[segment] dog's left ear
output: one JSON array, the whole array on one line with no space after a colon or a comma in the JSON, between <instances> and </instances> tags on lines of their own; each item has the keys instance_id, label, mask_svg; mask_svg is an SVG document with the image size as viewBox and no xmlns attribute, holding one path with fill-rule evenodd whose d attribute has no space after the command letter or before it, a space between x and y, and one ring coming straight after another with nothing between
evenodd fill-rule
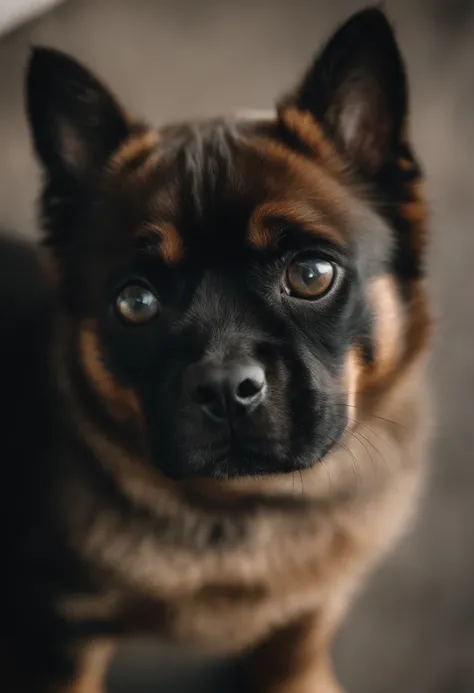
<instances>
[{"instance_id":1,"label":"dog's left ear","mask_svg":"<svg viewBox=\"0 0 474 693\"><path fill-rule=\"evenodd\" d=\"M372 175L378 172L400 140L407 110L407 89L404 66L392 29L383 12L376 7L359 12L351 18L336 32L313 64L293 98L294 105L301 111L310 113L345 156L363 172Z\"/></svg>"},{"instance_id":2,"label":"dog's left ear","mask_svg":"<svg viewBox=\"0 0 474 693\"><path fill-rule=\"evenodd\" d=\"M26 89L27 113L36 152L50 177L64 176L77 180L85 180L98 171L129 133L129 125L122 109L115 98L90 71L62 52L47 48L36 48L32 52L27 70Z\"/></svg>"}]
</instances>

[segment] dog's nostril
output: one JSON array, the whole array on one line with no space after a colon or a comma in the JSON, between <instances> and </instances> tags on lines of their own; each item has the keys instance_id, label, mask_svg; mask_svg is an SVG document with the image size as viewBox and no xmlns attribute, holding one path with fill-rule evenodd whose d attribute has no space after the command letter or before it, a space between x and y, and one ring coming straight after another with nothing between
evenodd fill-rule
<instances>
[{"instance_id":1,"label":"dog's nostril","mask_svg":"<svg viewBox=\"0 0 474 693\"><path fill-rule=\"evenodd\" d=\"M192 365L187 375L187 393L207 417L215 421L222 422L249 414L264 401L266 394L266 384L265 371L259 364L251 363L228 362L223 364L208 361Z\"/></svg>"},{"instance_id":2,"label":"dog's nostril","mask_svg":"<svg viewBox=\"0 0 474 693\"><path fill-rule=\"evenodd\" d=\"M261 390L263 386L263 382L259 382L253 379L247 378L240 383L237 388L237 396L241 399L248 399L258 394Z\"/></svg>"}]
</instances>

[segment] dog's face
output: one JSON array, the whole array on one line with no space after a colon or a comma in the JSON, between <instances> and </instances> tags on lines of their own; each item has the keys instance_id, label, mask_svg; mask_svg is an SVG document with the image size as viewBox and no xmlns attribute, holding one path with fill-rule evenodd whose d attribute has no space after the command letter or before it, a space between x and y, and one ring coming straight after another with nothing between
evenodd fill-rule
<instances>
[{"instance_id":1,"label":"dog's face","mask_svg":"<svg viewBox=\"0 0 474 693\"><path fill-rule=\"evenodd\" d=\"M379 10L369 10L354 17L333 37L294 93L280 103L275 118L222 120L165 127L157 132L128 118L112 96L89 72L62 54L41 48L33 53L28 76L28 110L36 149L47 174L43 202L44 225L54 257L66 327L68 374L82 416L132 457L144 458L169 477L259 475L296 471L318 463L338 442L359 411L364 388L375 389L394 367L402 335L397 321L421 272L417 227L402 212L404 204L418 204L412 190L419 173L405 138L406 90L403 66L390 28Z\"/></svg>"}]
</instances>

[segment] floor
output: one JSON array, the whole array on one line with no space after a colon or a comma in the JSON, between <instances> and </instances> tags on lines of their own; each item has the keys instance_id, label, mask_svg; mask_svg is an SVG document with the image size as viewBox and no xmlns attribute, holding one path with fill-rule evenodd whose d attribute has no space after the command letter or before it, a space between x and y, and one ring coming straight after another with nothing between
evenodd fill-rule
<instances>
[{"instance_id":1,"label":"floor","mask_svg":"<svg viewBox=\"0 0 474 693\"><path fill-rule=\"evenodd\" d=\"M398 25L400 40L407 57L413 88L413 133L428 175L434 234L427 264L437 322L432 364L432 380L439 422L434 443L431 483L423 512L415 530L376 575L355 608L337 640L335 654L339 675L351 693L467 693L474 690L474 343L474 177L471 173L474 148L474 1L467 0L386 0L385 5ZM201 0L70 0L0 41L0 149L4 161L0 173L0 225L34 237L34 200L38 190L38 173L31 154L22 107L22 74L31 43L60 46L87 62L104 77L128 105L157 122L192 114L205 115L241 107L266 108L277 94L290 85L333 25L364 4L356 0ZM112 693L218 693L231 690L233 675L229 663L210 663L179 653L158 651L154 646L137 645L122 652L111 669L110 684Z\"/></svg>"}]
</instances>

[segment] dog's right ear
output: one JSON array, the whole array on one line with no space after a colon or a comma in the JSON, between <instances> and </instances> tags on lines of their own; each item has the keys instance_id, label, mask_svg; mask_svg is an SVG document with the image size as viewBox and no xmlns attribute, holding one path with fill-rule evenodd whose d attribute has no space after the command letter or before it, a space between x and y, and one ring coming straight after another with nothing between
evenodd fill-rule
<instances>
[{"instance_id":1,"label":"dog's right ear","mask_svg":"<svg viewBox=\"0 0 474 693\"><path fill-rule=\"evenodd\" d=\"M50 177L67 176L80 180L93 175L101 168L130 132L130 127L123 111L114 97L86 68L60 51L48 48L34 48L27 67L26 90L27 114L36 152Z\"/></svg>"},{"instance_id":2,"label":"dog's right ear","mask_svg":"<svg viewBox=\"0 0 474 693\"><path fill-rule=\"evenodd\" d=\"M378 7L370 7L355 14L337 30L317 57L289 102L301 113L309 115L333 141L339 150L357 170L372 177L376 176L397 149L403 137L405 124L408 116L408 90L404 64L393 28L382 10Z\"/></svg>"}]
</instances>

